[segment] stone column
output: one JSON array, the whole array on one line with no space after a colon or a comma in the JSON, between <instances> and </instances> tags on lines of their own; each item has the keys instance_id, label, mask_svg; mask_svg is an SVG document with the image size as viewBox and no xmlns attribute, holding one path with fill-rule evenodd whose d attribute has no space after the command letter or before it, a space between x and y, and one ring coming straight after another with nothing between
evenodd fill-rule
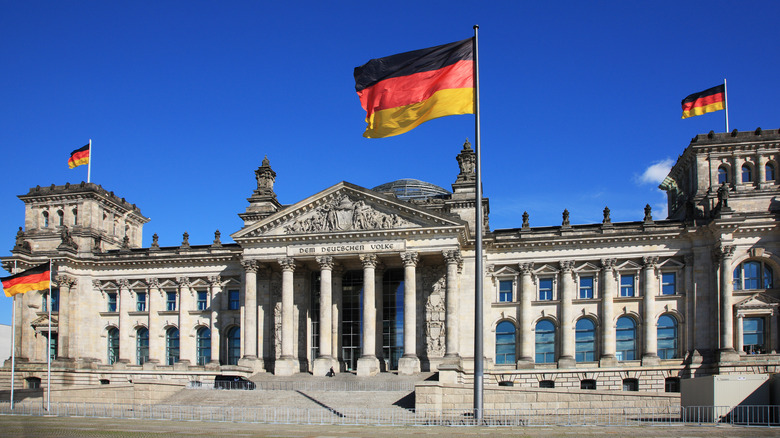
<instances>
[{"instance_id":1,"label":"stone column","mask_svg":"<svg viewBox=\"0 0 780 438\"><path fill-rule=\"evenodd\" d=\"M146 280L149 287L149 293L147 306L148 308L148 323L149 345L148 367L152 367L156 364L164 363L163 356L164 358L163 348L164 336L162 324L163 322L162 318L158 315L158 311L165 309L164 292L160 290L159 280L156 278L149 278Z\"/></svg>"},{"instance_id":2,"label":"stone column","mask_svg":"<svg viewBox=\"0 0 780 438\"><path fill-rule=\"evenodd\" d=\"M56 280L59 286L59 301L58 322L58 360L67 359L74 357L71 353L71 343L72 331L70 298L73 290L73 286L75 282L75 278L65 275L58 275Z\"/></svg>"},{"instance_id":3,"label":"stone column","mask_svg":"<svg viewBox=\"0 0 780 438\"><path fill-rule=\"evenodd\" d=\"M560 300L561 352L558 362L558 368L570 368L575 366L575 335L573 321L573 307L572 303L574 295L575 284L573 277L573 271L574 262L569 260L560 262L561 272L561 283L562 283Z\"/></svg>"},{"instance_id":4,"label":"stone column","mask_svg":"<svg viewBox=\"0 0 780 438\"><path fill-rule=\"evenodd\" d=\"M600 366L605 367L617 365L616 354L616 330L614 318L614 298L616 294L616 285L618 274L615 269L616 259L602 259L602 278L601 285L602 313L601 317L602 321L601 353Z\"/></svg>"},{"instance_id":5,"label":"stone column","mask_svg":"<svg viewBox=\"0 0 780 438\"><path fill-rule=\"evenodd\" d=\"M27 307L22 305L25 300L25 296L30 295L25 293L26 294L18 294L13 296L13 306L15 306L15 317L14 352L16 360L27 361L29 358L26 353L26 349L23 348L23 336L28 323L24 310ZM15 274L19 272L14 272Z\"/></svg>"},{"instance_id":6,"label":"stone column","mask_svg":"<svg viewBox=\"0 0 780 438\"><path fill-rule=\"evenodd\" d=\"M219 356L221 345L220 341L221 337L221 331L218 325L218 316L221 309L219 298L223 292L222 290L221 277L217 275L209 278L210 284L210 327L211 337L210 341L211 351L211 358L207 365L208 368L219 367Z\"/></svg>"},{"instance_id":7,"label":"stone column","mask_svg":"<svg viewBox=\"0 0 780 438\"><path fill-rule=\"evenodd\" d=\"M658 257L654 256L646 256L642 258L644 263L643 272L644 276L643 283L643 327L644 349L642 357L642 364L651 365L655 365L660 364L660 360L657 354L657 323L655 318L656 308L656 296L658 292L658 276L657 272L658 262Z\"/></svg>"},{"instance_id":8,"label":"stone column","mask_svg":"<svg viewBox=\"0 0 780 438\"><path fill-rule=\"evenodd\" d=\"M180 277L176 279L179 284L179 301L178 305L179 321L178 327L179 329L179 367L185 367L197 362L196 357L195 338L188 335L193 328L189 311L196 308L195 304L194 291L190 284L190 277Z\"/></svg>"},{"instance_id":9,"label":"stone column","mask_svg":"<svg viewBox=\"0 0 780 438\"><path fill-rule=\"evenodd\" d=\"M733 279L732 258L735 251L735 246L731 245L725 245L720 248L720 302L721 300L720 313L721 327L720 338L719 361L729 361L738 360L739 356L733 348L733 341L734 337L733 330Z\"/></svg>"},{"instance_id":10,"label":"stone column","mask_svg":"<svg viewBox=\"0 0 780 438\"><path fill-rule=\"evenodd\" d=\"M518 367L523 368L533 367L534 362L534 333L531 326L532 314L532 303L535 293L533 278L533 263L522 263L518 265L522 275L521 281L519 325L520 343L520 358L518 361Z\"/></svg>"},{"instance_id":11,"label":"stone column","mask_svg":"<svg viewBox=\"0 0 780 438\"><path fill-rule=\"evenodd\" d=\"M375 269L377 262L376 254L364 254L359 257L363 265L363 283L362 340L363 347L361 356L358 360L357 373L358 376L372 376L378 374L380 370L379 366L379 362L375 354L376 348L376 320Z\"/></svg>"},{"instance_id":12,"label":"stone column","mask_svg":"<svg viewBox=\"0 0 780 438\"><path fill-rule=\"evenodd\" d=\"M384 360L383 341L383 322L384 318L383 311L383 293L384 291L383 286L384 265L378 261L374 269L375 285L375 312L376 316L375 333L375 353L380 365L380 372L387 371L386 364Z\"/></svg>"},{"instance_id":13,"label":"stone column","mask_svg":"<svg viewBox=\"0 0 780 438\"><path fill-rule=\"evenodd\" d=\"M294 280L295 260L292 258L282 258L277 261L282 268L282 299L281 356L276 362L274 368L274 374L282 376L290 376L300 371L295 359L294 352Z\"/></svg>"},{"instance_id":14,"label":"stone column","mask_svg":"<svg viewBox=\"0 0 780 438\"><path fill-rule=\"evenodd\" d=\"M257 317L256 316L258 367L262 367L263 370L268 370L266 364L272 363L274 359L273 353L270 353L273 346L273 336L272 331L269 331L269 319L272 326L273 323L273 310L270 303L271 291L271 272L270 268L259 265L257 275L257 303L256 307Z\"/></svg>"},{"instance_id":15,"label":"stone column","mask_svg":"<svg viewBox=\"0 0 780 438\"><path fill-rule=\"evenodd\" d=\"M417 349L416 342L417 333L416 330L416 319L417 315L416 306L416 267L418 260L418 253L414 252L407 252L400 254L404 264L404 319L403 323L404 337L404 354L399 360L398 369L399 375L410 375L422 372L419 359L416 354Z\"/></svg>"},{"instance_id":16,"label":"stone column","mask_svg":"<svg viewBox=\"0 0 780 438\"><path fill-rule=\"evenodd\" d=\"M696 318L695 306L696 302L696 292L694 288L693 277L693 263L694 257L690 254L684 256L684 261L685 265L683 270L684 282L685 286L684 291L685 296L684 299L686 313L686 326L685 349L690 355L694 351L696 343L696 333L694 329Z\"/></svg>"},{"instance_id":17,"label":"stone column","mask_svg":"<svg viewBox=\"0 0 780 438\"><path fill-rule=\"evenodd\" d=\"M119 323L119 357L116 362L127 363L131 363L132 357L133 347L130 341L132 339L130 335L131 331L129 315L128 312L133 310L132 304L132 298L128 279L119 279L119 313L118 321Z\"/></svg>"},{"instance_id":18,"label":"stone column","mask_svg":"<svg viewBox=\"0 0 780 438\"><path fill-rule=\"evenodd\" d=\"M460 250L448 250L443 252L444 257L447 269L446 274L446 316L445 363L448 358L450 362L459 360L458 344L459 340L458 319L459 319L458 310L459 305L457 281L458 265L461 260Z\"/></svg>"},{"instance_id":19,"label":"stone column","mask_svg":"<svg viewBox=\"0 0 780 438\"><path fill-rule=\"evenodd\" d=\"M737 315L736 332L736 352L739 354L743 354L743 317L742 313Z\"/></svg>"},{"instance_id":20,"label":"stone column","mask_svg":"<svg viewBox=\"0 0 780 438\"><path fill-rule=\"evenodd\" d=\"M243 340L244 350L243 356L238 365L254 367L257 357L257 276L258 264L256 260L245 260L241 262L245 272L244 295L244 309L241 335Z\"/></svg>"},{"instance_id":21,"label":"stone column","mask_svg":"<svg viewBox=\"0 0 780 438\"><path fill-rule=\"evenodd\" d=\"M342 369L340 360L341 356L341 315L340 310L342 307L342 286L343 272L338 265L334 265L334 269L332 273L332 324L331 328L332 342L331 346L332 350L331 355L335 363L334 371L338 372Z\"/></svg>"},{"instance_id":22,"label":"stone column","mask_svg":"<svg viewBox=\"0 0 780 438\"><path fill-rule=\"evenodd\" d=\"M319 356L314 360L313 375L318 376L323 376L327 375L331 368L335 368L332 353L332 280L333 259L329 256L321 256L316 259L321 268L320 280L319 333Z\"/></svg>"}]
</instances>

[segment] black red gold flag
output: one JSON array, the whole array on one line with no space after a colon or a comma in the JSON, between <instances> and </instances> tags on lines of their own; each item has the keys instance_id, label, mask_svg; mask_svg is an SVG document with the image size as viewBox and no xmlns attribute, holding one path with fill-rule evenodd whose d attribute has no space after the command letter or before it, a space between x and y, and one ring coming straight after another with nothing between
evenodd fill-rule
<instances>
[{"instance_id":1,"label":"black red gold flag","mask_svg":"<svg viewBox=\"0 0 780 438\"><path fill-rule=\"evenodd\" d=\"M50 288L50 264L46 263L8 277L0 278L6 296L8 297L34 290L44 290Z\"/></svg>"},{"instance_id":2,"label":"black red gold flag","mask_svg":"<svg viewBox=\"0 0 780 438\"><path fill-rule=\"evenodd\" d=\"M72 152L68 161L69 168L72 169L78 166L90 163L89 162L90 144L86 145L73 151Z\"/></svg>"},{"instance_id":3,"label":"black red gold flag","mask_svg":"<svg viewBox=\"0 0 780 438\"><path fill-rule=\"evenodd\" d=\"M443 116L474 113L474 85L473 38L460 41L371 60L354 70L356 89L362 106L366 112L367 129L363 135L368 138L389 137L407 132L427 121Z\"/></svg>"},{"instance_id":4,"label":"black red gold flag","mask_svg":"<svg viewBox=\"0 0 780 438\"><path fill-rule=\"evenodd\" d=\"M686 118L725 109L725 83L697 93L691 94L682 100L682 111L683 109L682 119Z\"/></svg>"}]
</instances>

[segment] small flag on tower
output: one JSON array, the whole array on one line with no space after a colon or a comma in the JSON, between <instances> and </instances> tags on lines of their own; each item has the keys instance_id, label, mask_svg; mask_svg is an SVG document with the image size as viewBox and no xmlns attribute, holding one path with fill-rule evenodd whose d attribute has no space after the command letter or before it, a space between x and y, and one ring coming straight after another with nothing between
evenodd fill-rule
<instances>
[{"instance_id":1,"label":"small flag on tower","mask_svg":"<svg viewBox=\"0 0 780 438\"><path fill-rule=\"evenodd\" d=\"M389 137L407 132L427 121L443 116L474 113L474 64L473 60L474 42L472 37L461 41L370 60L365 64L354 69L356 88L362 106L366 113L367 128L363 136L369 138Z\"/></svg>"},{"instance_id":2,"label":"small flag on tower","mask_svg":"<svg viewBox=\"0 0 780 438\"><path fill-rule=\"evenodd\" d=\"M682 100L682 111L683 109L682 119L725 109L725 103L726 97L725 84L721 84L701 92L692 94Z\"/></svg>"},{"instance_id":3,"label":"small flag on tower","mask_svg":"<svg viewBox=\"0 0 780 438\"><path fill-rule=\"evenodd\" d=\"M69 168L72 169L78 166L90 163L89 162L90 154L90 144L86 145L73 151L68 161Z\"/></svg>"},{"instance_id":4,"label":"small flag on tower","mask_svg":"<svg viewBox=\"0 0 780 438\"><path fill-rule=\"evenodd\" d=\"M50 286L50 263L46 263L17 274L7 277L0 278L6 296L8 297L34 290L47 290Z\"/></svg>"}]
</instances>

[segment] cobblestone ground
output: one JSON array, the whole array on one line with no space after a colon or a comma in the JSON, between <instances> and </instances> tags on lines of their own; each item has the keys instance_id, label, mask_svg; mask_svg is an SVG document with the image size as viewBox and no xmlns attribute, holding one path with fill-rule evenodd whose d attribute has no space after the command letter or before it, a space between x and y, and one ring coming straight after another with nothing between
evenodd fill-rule
<instances>
[{"instance_id":1,"label":"cobblestone ground","mask_svg":"<svg viewBox=\"0 0 780 438\"><path fill-rule=\"evenodd\" d=\"M528 436L551 437L606 436L624 437L775 437L780 436L780 430L772 428L719 426L702 426L592 427L534 427L520 428L450 427L426 427L422 426L402 427L337 426L268 425L163 421L144 421L79 418L0 416L0 437L34 437L38 438L59 437L82 437L86 438L109 437L129 437L133 438L148 437L160 438L191 437L337 437L366 437L377 438L433 436L445 436L449 438L468 437L509 437Z\"/></svg>"}]
</instances>

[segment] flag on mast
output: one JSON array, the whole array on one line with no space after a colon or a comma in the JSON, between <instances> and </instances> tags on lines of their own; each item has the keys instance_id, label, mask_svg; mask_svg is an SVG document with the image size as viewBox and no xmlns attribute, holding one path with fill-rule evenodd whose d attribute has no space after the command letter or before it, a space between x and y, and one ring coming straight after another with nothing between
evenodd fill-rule
<instances>
[{"instance_id":1,"label":"flag on mast","mask_svg":"<svg viewBox=\"0 0 780 438\"><path fill-rule=\"evenodd\" d=\"M11 276L0 278L6 296L8 297L34 290L44 290L50 288L50 263L43 264Z\"/></svg>"},{"instance_id":2,"label":"flag on mast","mask_svg":"<svg viewBox=\"0 0 780 438\"><path fill-rule=\"evenodd\" d=\"M710 88L701 92L692 94L683 99L681 103L683 112L682 119L700 115L725 109L726 97L725 83L720 85Z\"/></svg>"},{"instance_id":3,"label":"flag on mast","mask_svg":"<svg viewBox=\"0 0 780 438\"><path fill-rule=\"evenodd\" d=\"M366 112L367 128L363 136L369 138L378 138L394 136L407 132L427 121L444 116L474 113L474 38L469 38L461 41L370 60L365 64L354 69L356 88L362 106Z\"/></svg>"},{"instance_id":4,"label":"flag on mast","mask_svg":"<svg viewBox=\"0 0 780 438\"><path fill-rule=\"evenodd\" d=\"M90 160L90 143L84 146L71 152L70 157L68 161L69 168L72 169L80 165L89 164Z\"/></svg>"}]
</instances>

